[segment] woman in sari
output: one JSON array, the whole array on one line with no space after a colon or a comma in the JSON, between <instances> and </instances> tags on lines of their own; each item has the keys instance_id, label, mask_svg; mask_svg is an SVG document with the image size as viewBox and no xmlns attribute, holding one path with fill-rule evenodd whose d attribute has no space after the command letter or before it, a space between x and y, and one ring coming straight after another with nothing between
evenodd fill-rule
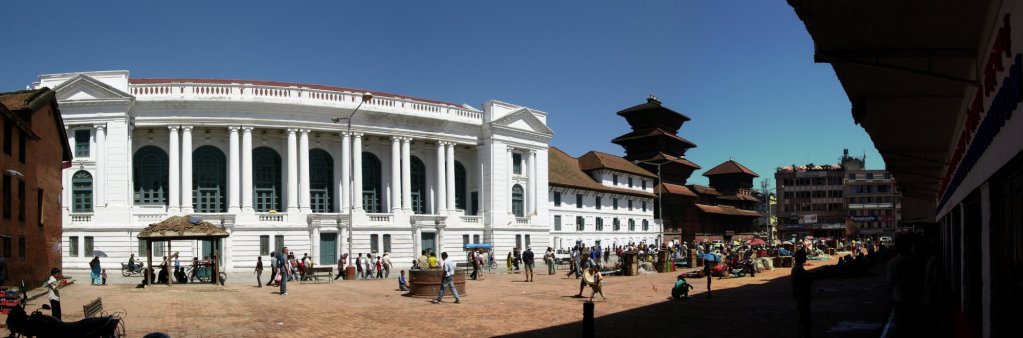
<instances>
[{"instance_id":1,"label":"woman in sari","mask_svg":"<svg viewBox=\"0 0 1023 338\"><path fill-rule=\"evenodd\" d=\"M508 274L513 272L513 257L512 252L509 252L506 261Z\"/></svg>"}]
</instances>

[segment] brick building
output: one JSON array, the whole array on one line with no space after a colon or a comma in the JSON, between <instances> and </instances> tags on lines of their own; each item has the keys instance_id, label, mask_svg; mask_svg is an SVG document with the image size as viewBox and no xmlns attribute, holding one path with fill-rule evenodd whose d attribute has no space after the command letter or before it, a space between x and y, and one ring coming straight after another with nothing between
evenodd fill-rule
<instances>
[{"instance_id":1,"label":"brick building","mask_svg":"<svg viewBox=\"0 0 1023 338\"><path fill-rule=\"evenodd\" d=\"M29 285L36 285L48 277L50 268L61 266L61 245L62 224L60 202L63 164L71 161L71 154L54 91L47 88L0 94L0 111L3 127L2 133L3 151L0 155L2 214L0 221L0 254L7 260L8 278L6 284L14 284L23 280Z\"/></svg>"}]
</instances>

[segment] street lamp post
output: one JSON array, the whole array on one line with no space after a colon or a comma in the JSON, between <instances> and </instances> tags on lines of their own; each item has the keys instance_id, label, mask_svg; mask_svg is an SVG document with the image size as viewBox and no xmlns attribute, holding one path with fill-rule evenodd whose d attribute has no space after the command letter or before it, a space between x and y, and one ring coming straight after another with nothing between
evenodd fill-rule
<instances>
[{"instance_id":1,"label":"street lamp post","mask_svg":"<svg viewBox=\"0 0 1023 338\"><path fill-rule=\"evenodd\" d=\"M347 255L350 260L352 256L353 235L354 215L354 173L355 171L353 158L349 157L349 163L342 164L349 167L349 183L348 188L349 192L348 207L349 214ZM355 109L349 115L345 120L347 121L346 135L351 136L352 119L363 103L372 100L373 96L370 92L362 93L362 99ZM355 268L347 261L348 265L345 272L347 278L355 275ZM334 124L341 121L342 117L332 117L331 120ZM361 156L361 154L351 154L351 156Z\"/></svg>"},{"instance_id":2,"label":"street lamp post","mask_svg":"<svg viewBox=\"0 0 1023 338\"><path fill-rule=\"evenodd\" d=\"M665 223L663 219L663 210L664 208L662 196L663 192L663 188L657 189L658 195L657 194L658 202L658 218L661 222L662 227L659 241L663 244L663 235L665 227ZM655 162L636 160L632 162L634 162L636 164L646 164L653 165L657 167L657 173L658 185L663 185L661 174L661 166L669 162Z\"/></svg>"}]
</instances>

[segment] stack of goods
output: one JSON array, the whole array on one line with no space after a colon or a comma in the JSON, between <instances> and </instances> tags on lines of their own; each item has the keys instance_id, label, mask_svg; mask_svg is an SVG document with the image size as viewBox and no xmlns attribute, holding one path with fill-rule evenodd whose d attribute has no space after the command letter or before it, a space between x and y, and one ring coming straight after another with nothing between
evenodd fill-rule
<instances>
[{"instance_id":1,"label":"stack of goods","mask_svg":"<svg viewBox=\"0 0 1023 338\"><path fill-rule=\"evenodd\" d=\"M8 314L12 308L19 305L20 299L19 292L13 287L8 288L0 288L0 308L0 313L4 314Z\"/></svg>"}]
</instances>

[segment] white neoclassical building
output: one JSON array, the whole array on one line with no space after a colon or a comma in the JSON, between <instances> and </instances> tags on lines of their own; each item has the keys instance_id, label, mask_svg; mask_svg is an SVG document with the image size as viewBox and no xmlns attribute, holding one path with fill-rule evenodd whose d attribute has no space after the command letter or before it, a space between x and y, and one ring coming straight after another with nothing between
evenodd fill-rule
<instances>
[{"instance_id":1,"label":"white neoclassical building","mask_svg":"<svg viewBox=\"0 0 1023 338\"><path fill-rule=\"evenodd\" d=\"M655 218L654 209L656 175L620 157L592 150L576 159L557 148L551 147L548 162L550 168L548 204L551 220L551 242L556 249L573 247L578 241L590 247L599 243L604 248L644 242L650 245L661 245L661 222Z\"/></svg>"},{"instance_id":2,"label":"white neoclassical building","mask_svg":"<svg viewBox=\"0 0 1023 338\"><path fill-rule=\"evenodd\" d=\"M75 158L65 171L62 201L64 224L62 249L65 267L86 268L92 250L101 250L110 256L106 262L125 261L130 253L145 253L135 236L144 227L174 215L194 215L225 227L230 234L221 244L226 269L252 268L257 258L285 246L300 255L308 253L322 264L334 264L341 253L389 252L398 268L407 267L421 249L460 252L466 243L492 243L498 254L534 243L550 243L547 196L548 144L554 133L546 126L546 113L498 101L487 101L480 110L468 106L377 92L364 102L364 91L325 86L275 82L198 79L132 79L126 70L42 75L34 86L55 88ZM186 259L210 254L214 243L181 240L171 244ZM166 254L163 247L153 248L155 256ZM349 131L347 118L357 108Z\"/></svg>"}]
</instances>

